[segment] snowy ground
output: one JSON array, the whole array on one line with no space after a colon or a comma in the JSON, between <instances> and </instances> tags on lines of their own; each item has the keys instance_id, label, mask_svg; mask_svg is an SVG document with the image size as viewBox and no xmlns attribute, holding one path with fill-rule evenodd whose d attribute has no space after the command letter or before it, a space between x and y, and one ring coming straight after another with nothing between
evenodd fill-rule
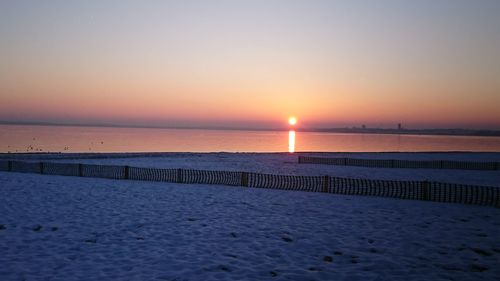
<instances>
[{"instance_id":1,"label":"snowy ground","mask_svg":"<svg viewBox=\"0 0 500 281\"><path fill-rule=\"evenodd\" d=\"M204 185L190 185L37 175L0 172L0 280L404 280L498 280L500 273L500 209L487 207L369 197L342 196L329 194ZM171 163L160 158L160 163Z\"/></svg>"},{"instance_id":2,"label":"snowy ground","mask_svg":"<svg viewBox=\"0 0 500 281\"><path fill-rule=\"evenodd\" d=\"M159 157L115 158L124 154L112 154L112 158L88 159L80 159L77 154L75 159L69 159L59 160L64 162L127 165L138 167L173 168L180 168L210 170L225 170L294 175L327 175L340 177L395 180L423 180L475 185L500 186L500 171L488 171L433 169L408 169L376 168L306 164L298 164L297 156L301 154L277 153L166 153ZM374 159L400 159L423 160L489 161L500 161L500 153L308 153L303 155L326 157L344 157Z\"/></svg>"}]
</instances>

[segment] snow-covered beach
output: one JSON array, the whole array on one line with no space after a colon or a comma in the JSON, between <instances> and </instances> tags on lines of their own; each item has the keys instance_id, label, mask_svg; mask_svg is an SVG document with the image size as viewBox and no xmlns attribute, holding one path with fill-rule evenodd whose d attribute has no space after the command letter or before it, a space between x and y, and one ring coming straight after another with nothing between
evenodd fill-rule
<instances>
[{"instance_id":1,"label":"snow-covered beach","mask_svg":"<svg viewBox=\"0 0 500 281\"><path fill-rule=\"evenodd\" d=\"M500 273L500 208L382 198L209 185L198 185L97 179L0 172L0 280L402 280L496 280ZM282 154L232 154L228 153L186 154L178 153L159 157L56 160L51 161L112 164L129 164L135 166L260 171L288 174L321 175L351 175L370 178L427 178L498 186L500 172L417 169L390 169L296 164L296 155ZM497 161L499 154L373 154L374 157L402 157L467 159ZM355 154L366 158L371 154Z\"/></svg>"}]
</instances>

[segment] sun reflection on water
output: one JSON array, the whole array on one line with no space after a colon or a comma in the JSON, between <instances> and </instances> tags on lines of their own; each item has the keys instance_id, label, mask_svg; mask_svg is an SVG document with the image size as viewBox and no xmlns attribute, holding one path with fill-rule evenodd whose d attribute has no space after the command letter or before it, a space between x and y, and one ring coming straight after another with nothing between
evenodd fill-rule
<instances>
[{"instance_id":1,"label":"sun reflection on water","mask_svg":"<svg viewBox=\"0 0 500 281\"><path fill-rule=\"evenodd\" d=\"M289 133L289 148L288 150L290 153L294 153L295 151L295 137L296 135L294 130L290 130Z\"/></svg>"}]
</instances>

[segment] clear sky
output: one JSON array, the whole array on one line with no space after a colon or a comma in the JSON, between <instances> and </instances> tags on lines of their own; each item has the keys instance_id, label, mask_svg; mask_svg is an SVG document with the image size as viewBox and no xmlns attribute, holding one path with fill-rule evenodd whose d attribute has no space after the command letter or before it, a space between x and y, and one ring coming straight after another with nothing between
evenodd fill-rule
<instances>
[{"instance_id":1,"label":"clear sky","mask_svg":"<svg viewBox=\"0 0 500 281\"><path fill-rule=\"evenodd\" d=\"M334 127L359 125L393 127L401 121L405 127L460 127L500 129L500 1L461 0L381 1L280 1L274 0L256 1L104 1L37 1L0 1L0 120L23 120L69 122L106 122L126 124L274 127L286 123L288 116L296 115L301 126Z\"/></svg>"}]
</instances>

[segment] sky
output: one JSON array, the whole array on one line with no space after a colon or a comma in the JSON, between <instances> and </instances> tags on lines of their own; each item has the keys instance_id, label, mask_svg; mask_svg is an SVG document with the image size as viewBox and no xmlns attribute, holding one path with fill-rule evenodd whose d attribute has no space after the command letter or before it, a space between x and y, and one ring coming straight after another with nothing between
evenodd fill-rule
<instances>
[{"instance_id":1,"label":"sky","mask_svg":"<svg viewBox=\"0 0 500 281\"><path fill-rule=\"evenodd\" d=\"M0 1L0 121L70 122L166 126L211 126L253 128L270 128L285 125L289 116L296 116L301 127L340 127L349 126L396 127L399 122L408 128L448 128L452 127L500 129L500 1L475 0L367 1L272 0L234 1L105 1L39 1Z\"/></svg>"}]
</instances>

